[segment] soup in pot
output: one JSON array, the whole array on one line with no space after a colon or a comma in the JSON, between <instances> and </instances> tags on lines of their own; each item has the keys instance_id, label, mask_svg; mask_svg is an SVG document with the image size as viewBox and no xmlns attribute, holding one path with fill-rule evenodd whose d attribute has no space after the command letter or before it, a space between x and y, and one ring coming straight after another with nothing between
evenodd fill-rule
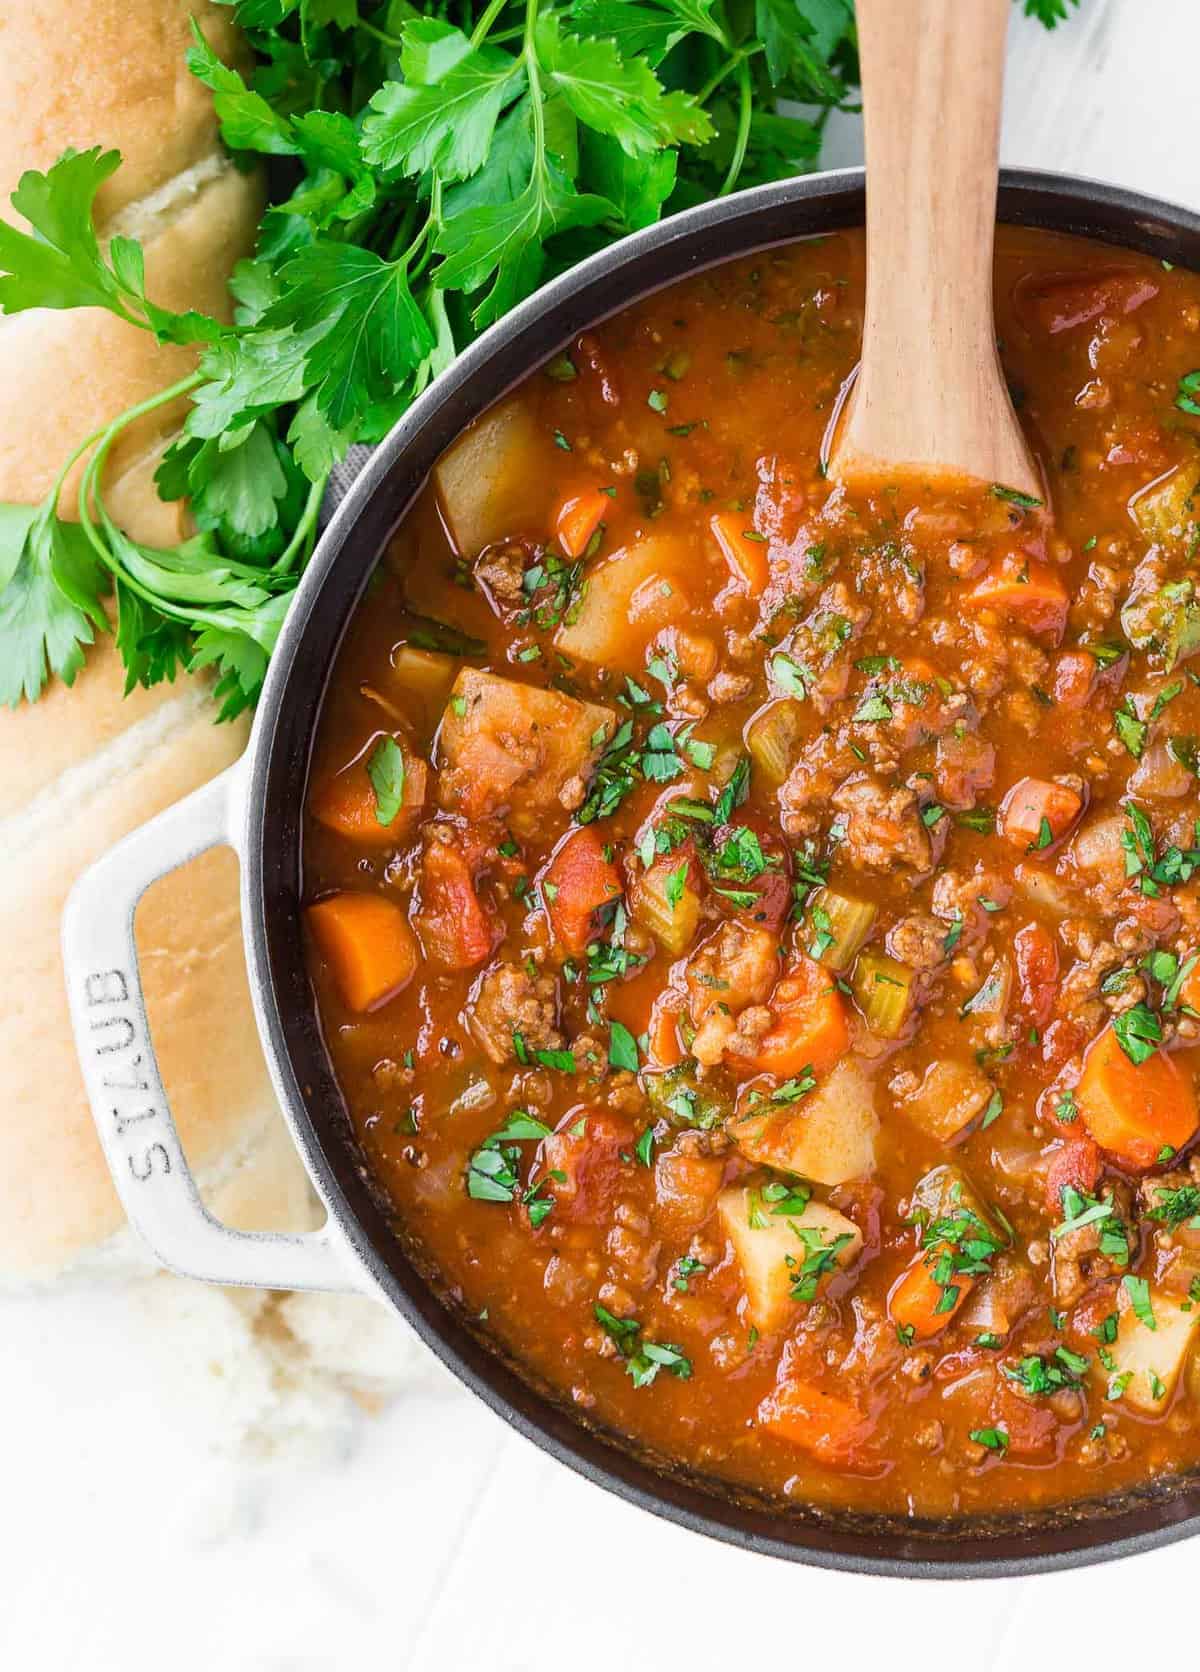
<instances>
[{"instance_id":1,"label":"soup in pot","mask_svg":"<svg viewBox=\"0 0 1200 1672\"><path fill-rule=\"evenodd\" d=\"M860 344L864 249L859 231L806 241L699 274L632 307L559 351L453 445L391 542L342 649L324 705L307 792L303 869L310 963L329 1053L368 1166L394 1206L397 1231L473 1324L594 1424L700 1473L788 1499L933 1516L1082 1499L1193 1466L1200 1455L1200 1156L1195 1149L1200 1028L1200 597L1200 279L1149 258L1045 233L1001 228L997 256L998 328L1006 376L1046 480L1044 505L1006 487L898 482L854 500L825 478L822 453Z\"/></svg>"}]
</instances>

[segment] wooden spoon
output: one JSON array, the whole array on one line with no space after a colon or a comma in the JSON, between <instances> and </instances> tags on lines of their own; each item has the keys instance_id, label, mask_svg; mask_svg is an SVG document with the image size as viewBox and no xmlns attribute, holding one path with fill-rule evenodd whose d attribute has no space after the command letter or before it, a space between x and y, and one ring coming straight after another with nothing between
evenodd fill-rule
<instances>
[{"instance_id":1,"label":"wooden spoon","mask_svg":"<svg viewBox=\"0 0 1200 1672\"><path fill-rule=\"evenodd\" d=\"M1004 49L1010 0L857 0L865 116L868 267L862 362L830 460L830 474L848 485L868 486L910 471L934 479L965 478L1021 491L1040 500L1044 489L1006 388L996 346L993 309L993 253Z\"/></svg>"}]
</instances>

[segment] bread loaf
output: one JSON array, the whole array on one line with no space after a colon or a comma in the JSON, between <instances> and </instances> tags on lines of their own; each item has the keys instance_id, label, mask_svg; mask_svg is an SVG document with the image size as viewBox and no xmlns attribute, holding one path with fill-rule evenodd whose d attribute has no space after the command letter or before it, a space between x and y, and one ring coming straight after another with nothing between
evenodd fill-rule
<instances>
[{"instance_id":1,"label":"bread loaf","mask_svg":"<svg viewBox=\"0 0 1200 1672\"><path fill-rule=\"evenodd\" d=\"M59 948L59 922L66 893L82 869L118 838L237 759L245 743L245 724L216 727L205 682L185 679L125 698L120 660L107 639L94 646L73 691L53 683L38 703L0 712L0 945L7 1000L0 1010L0 1281L47 1276L98 1259L135 1257L86 1106L70 1037ZM148 294L170 307L195 307L228 318L227 278L234 263L250 251L261 204L262 181L235 169L221 150L209 94L185 70L191 12L217 50L232 61L241 52L228 7L188 0L0 0L0 215L23 170L48 167L67 145L116 147L126 159L97 200L101 235L124 231L145 243ZM152 1034L186 1151L206 1197L219 1215L248 1228L302 1228L314 1222L314 1202L273 1101L250 1011L241 946L235 860L218 850L154 885L138 909L136 928ZM99 311L35 312L0 320L0 500L33 503L45 496L70 449L105 420L186 374L195 358ZM126 531L149 544L175 542L185 531L180 508L157 499L153 468L183 409L163 408L122 434L106 468L106 502ZM71 515L73 481L60 505Z\"/></svg>"}]
</instances>

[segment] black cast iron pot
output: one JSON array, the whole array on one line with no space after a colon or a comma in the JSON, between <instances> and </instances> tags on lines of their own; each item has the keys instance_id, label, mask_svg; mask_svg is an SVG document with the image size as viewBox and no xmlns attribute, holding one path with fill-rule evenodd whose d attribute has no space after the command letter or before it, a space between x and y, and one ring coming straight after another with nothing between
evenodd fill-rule
<instances>
[{"instance_id":1,"label":"black cast iron pot","mask_svg":"<svg viewBox=\"0 0 1200 1672\"><path fill-rule=\"evenodd\" d=\"M80 881L64 916L64 944L76 1039L100 1133L129 1217L166 1264L193 1276L278 1287L359 1287L381 1293L460 1379L517 1430L592 1481L667 1519L750 1550L833 1568L913 1578L1023 1575L1131 1554L1200 1531L1200 1478L1165 1480L1131 1493L1036 1514L939 1523L775 1504L674 1468L595 1428L528 1381L436 1294L391 1229L388 1210L361 1163L321 1036L301 943L301 814L311 745L334 656L384 545L443 450L469 422L575 335L645 294L698 269L796 238L859 225L865 212L862 173L848 170L756 189L686 212L627 239L556 280L486 333L412 407L374 454L317 547L275 652L247 754L237 767L121 844ZM323 1232L304 1237L251 1236L218 1226L200 1206L155 1069L138 982L131 907L151 878L217 841L229 841L241 853L246 947L262 1040L281 1104L330 1221ZM1148 198L1092 182L1030 172L1003 174L998 213L1002 221L1084 235L1200 269L1200 216Z\"/></svg>"}]
</instances>

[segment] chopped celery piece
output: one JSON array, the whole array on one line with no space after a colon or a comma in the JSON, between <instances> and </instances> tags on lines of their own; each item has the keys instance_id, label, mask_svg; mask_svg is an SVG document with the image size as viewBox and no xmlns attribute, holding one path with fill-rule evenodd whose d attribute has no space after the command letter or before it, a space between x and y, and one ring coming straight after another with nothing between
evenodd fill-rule
<instances>
[{"instance_id":1,"label":"chopped celery piece","mask_svg":"<svg viewBox=\"0 0 1200 1672\"><path fill-rule=\"evenodd\" d=\"M780 699L759 712L750 724L746 737L747 747L756 765L769 781L778 786L786 779L802 735L804 712L802 704L792 699Z\"/></svg>"},{"instance_id":2,"label":"chopped celery piece","mask_svg":"<svg viewBox=\"0 0 1200 1672\"><path fill-rule=\"evenodd\" d=\"M687 856L676 853L663 856L640 877L634 887L631 903L632 914L637 922L651 933L668 954L678 958L690 947L699 926L702 899L695 883L695 868Z\"/></svg>"},{"instance_id":3,"label":"chopped celery piece","mask_svg":"<svg viewBox=\"0 0 1200 1672\"><path fill-rule=\"evenodd\" d=\"M852 979L852 987L855 998L871 1030L885 1038L894 1038L901 1032L909 1013L915 976L911 968L882 953L865 951L857 960Z\"/></svg>"},{"instance_id":4,"label":"chopped celery piece","mask_svg":"<svg viewBox=\"0 0 1200 1672\"><path fill-rule=\"evenodd\" d=\"M814 931L808 952L826 968L839 974L849 968L868 937L877 914L875 905L828 887L822 887L817 890L808 903L806 916Z\"/></svg>"}]
</instances>

